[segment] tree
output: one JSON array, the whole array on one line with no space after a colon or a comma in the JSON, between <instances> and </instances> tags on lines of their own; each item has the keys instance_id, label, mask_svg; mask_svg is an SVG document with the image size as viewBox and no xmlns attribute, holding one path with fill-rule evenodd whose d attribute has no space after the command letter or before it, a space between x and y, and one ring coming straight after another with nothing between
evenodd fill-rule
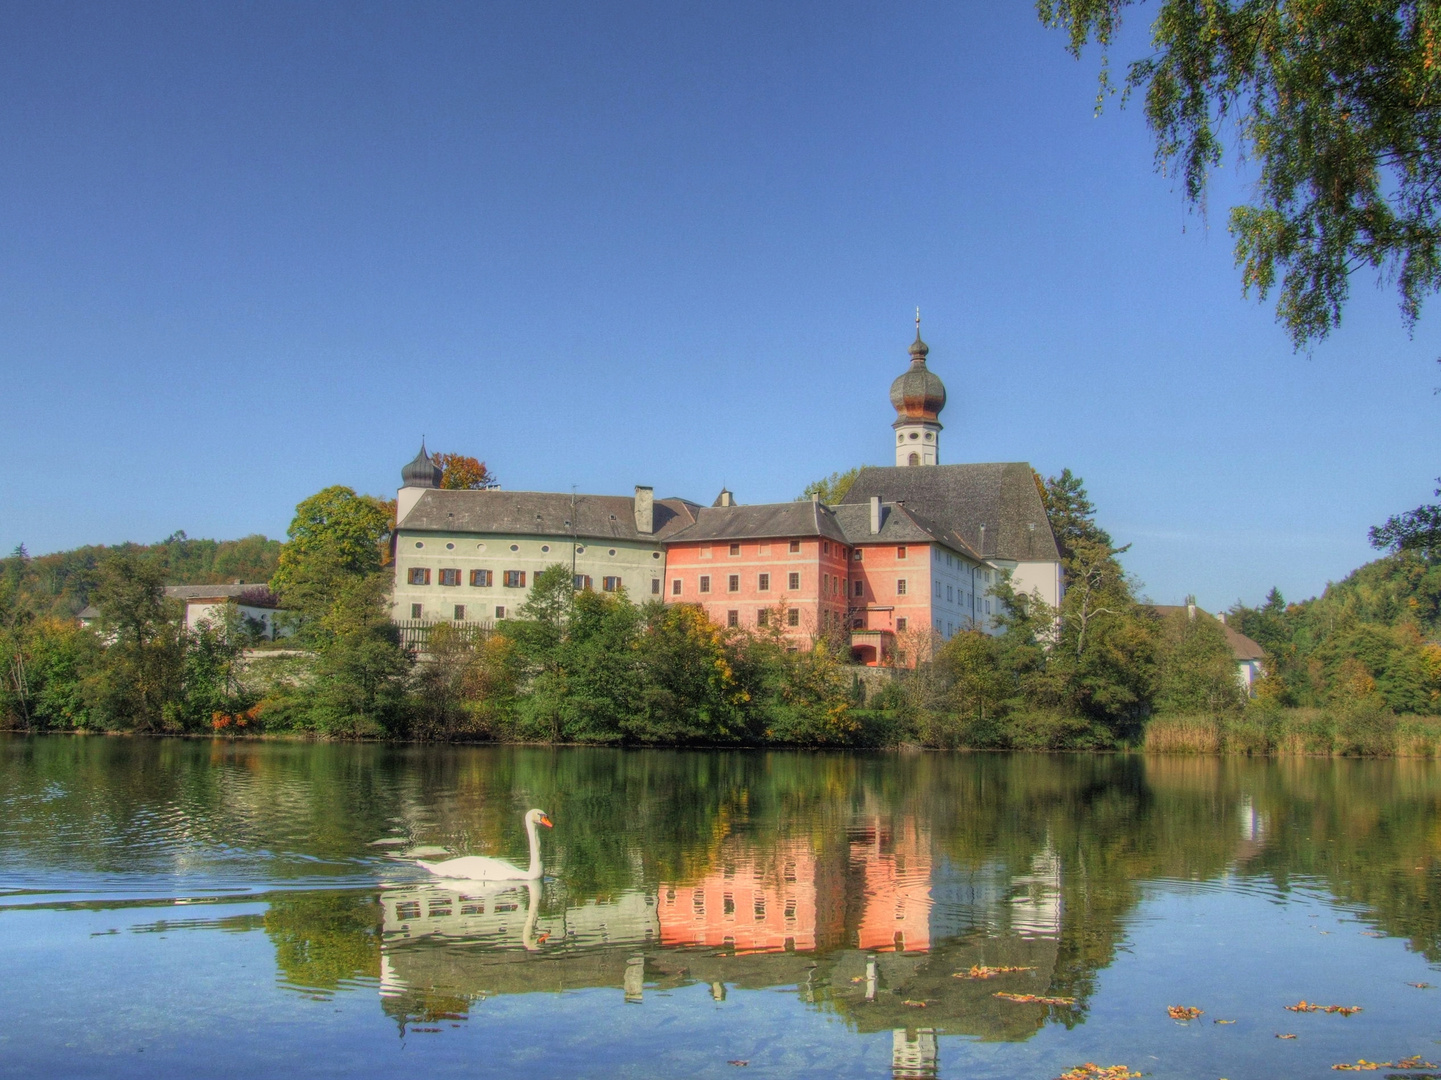
<instances>
[{"instance_id":1,"label":"tree","mask_svg":"<svg viewBox=\"0 0 1441 1080\"><path fill-rule=\"evenodd\" d=\"M1174 714L1223 712L1239 708L1244 702L1229 644L1219 621L1204 613L1182 610L1169 613L1158 620L1158 674L1155 704L1158 711Z\"/></svg>"},{"instance_id":2,"label":"tree","mask_svg":"<svg viewBox=\"0 0 1441 1080\"><path fill-rule=\"evenodd\" d=\"M1069 468L1064 468L1060 475L1042 480L1038 472L1033 474L1047 517L1063 558L1070 558L1078 544L1111 546L1110 535L1094 522L1095 508L1089 498L1081 478L1073 474Z\"/></svg>"},{"instance_id":3,"label":"tree","mask_svg":"<svg viewBox=\"0 0 1441 1080\"><path fill-rule=\"evenodd\" d=\"M177 625L179 614L164 595L164 576L159 564L121 548L104 563L93 600L101 611L100 630L110 639L101 662L87 680L86 694L91 711L105 727L145 730L173 730L184 727L185 642L183 629Z\"/></svg>"},{"instance_id":4,"label":"tree","mask_svg":"<svg viewBox=\"0 0 1441 1080\"><path fill-rule=\"evenodd\" d=\"M316 618L327 612L347 580L380 572L393 518L381 500L357 494L349 487L331 486L299 503L287 534L290 539L281 554L271 586L287 606L306 618Z\"/></svg>"},{"instance_id":5,"label":"tree","mask_svg":"<svg viewBox=\"0 0 1441 1080\"><path fill-rule=\"evenodd\" d=\"M829 505L840 504L856 479L861 467L855 467L843 472L834 472L828 476L807 485L796 501L807 501L818 495L820 501Z\"/></svg>"},{"instance_id":6,"label":"tree","mask_svg":"<svg viewBox=\"0 0 1441 1080\"><path fill-rule=\"evenodd\" d=\"M1209 172L1222 162L1225 130L1234 130L1237 154L1260 167L1255 201L1232 209L1229 220L1244 289L1264 300L1279 283L1276 314L1297 348L1322 340L1340 321L1352 274L1363 267L1396 280L1404 324L1413 327L1425 296L1441 286L1441 112L1436 103L1441 90L1441 8L1429 0L1162 0L1151 28L1152 54L1128 65L1124 93L1143 92L1159 170L1180 176L1187 203L1204 210ZM1131 0L1037 0L1042 22L1066 31L1073 56L1093 41L1102 49L1101 97L1111 92L1106 59Z\"/></svg>"},{"instance_id":7,"label":"tree","mask_svg":"<svg viewBox=\"0 0 1441 1080\"><path fill-rule=\"evenodd\" d=\"M500 486L499 480L489 471L485 463L473 457L452 453L432 454L432 461L443 470L440 488L450 490L472 490L496 488Z\"/></svg>"},{"instance_id":8,"label":"tree","mask_svg":"<svg viewBox=\"0 0 1441 1080\"><path fill-rule=\"evenodd\" d=\"M1441 504L1429 504L1390 518L1382 525L1369 529L1369 538L1373 547L1393 552L1414 551L1427 560L1441 559ZM1441 486L1433 493L1441 497Z\"/></svg>"}]
</instances>

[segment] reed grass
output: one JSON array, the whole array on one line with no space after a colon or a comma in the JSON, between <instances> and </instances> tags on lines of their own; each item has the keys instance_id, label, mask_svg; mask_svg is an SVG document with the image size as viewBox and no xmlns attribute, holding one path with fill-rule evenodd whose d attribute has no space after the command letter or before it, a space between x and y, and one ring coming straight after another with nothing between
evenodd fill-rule
<instances>
[{"instance_id":1,"label":"reed grass","mask_svg":"<svg viewBox=\"0 0 1441 1080\"><path fill-rule=\"evenodd\" d=\"M1398 716L1381 707L1365 703L1343 707L1320 709L1248 709L1240 713L1155 716L1145 727L1143 748L1146 752L1164 754L1219 754L1441 758L1441 716Z\"/></svg>"}]
</instances>

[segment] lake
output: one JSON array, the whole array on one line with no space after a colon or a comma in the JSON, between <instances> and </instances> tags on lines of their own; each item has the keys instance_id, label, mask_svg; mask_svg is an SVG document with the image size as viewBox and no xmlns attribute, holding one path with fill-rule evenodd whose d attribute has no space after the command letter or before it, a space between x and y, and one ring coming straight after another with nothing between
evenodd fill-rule
<instances>
[{"instance_id":1,"label":"lake","mask_svg":"<svg viewBox=\"0 0 1441 1080\"><path fill-rule=\"evenodd\" d=\"M1377 1075L1441 1076L1441 770L1435 762L955 754L847 754L289 744L132 738L0 737L0 1076L137 1077L330 1076L1055 1077L1084 1062L1175 1078L1331 1076L1333 1063L1384 1062ZM542 882L460 886L428 875L413 860L476 853L525 862L524 811L547 810ZM1171 1018L1170 1005L1203 1010L1191 1020Z\"/></svg>"}]
</instances>

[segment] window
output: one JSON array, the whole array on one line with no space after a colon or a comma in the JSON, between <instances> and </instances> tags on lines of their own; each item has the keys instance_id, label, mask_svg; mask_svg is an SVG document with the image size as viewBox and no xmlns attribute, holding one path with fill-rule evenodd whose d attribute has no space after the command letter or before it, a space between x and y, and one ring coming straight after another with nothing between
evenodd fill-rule
<instances>
[{"instance_id":1,"label":"window","mask_svg":"<svg viewBox=\"0 0 1441 1080\"><path fill-rule=\"evenodd\" d=\"M408 583L412 585L429 585L431 580L430 569L415 567L408 570Z\"/></svg>"},{"instance_id":2,"label":"window","mask_svg":"<svg viewBox=\"0 0 1441 1080\"><path fill-rule=\"evenodd\" d=\"M416 549L424 549L424 543L420 541L416 541L414 545Z\"/></svg>"},{"instance_id":3,"label":"window","mask_svg":"<svg viewBox=\"0 0 1441 1080\"><path fill-rule=\"evenodd\" d=\"M770 591L770 573L761 573L758 577L758 591Z\"/></svg>"},{"instance_id":4,"label":"window","mask_svg":"<svg viewBox=\"0 0 1441 1080\"><path fill-rule=\"evenodd\" d=\"M896 549L896 560L905 560L907 557L907 545L898 545Z\"/></svg>"},{"instance_id":5,"label":"window","mask_svg":"<svg viewBox=\"0 0 1441 1080\"><path fill-rule=\"evenodd\" d=\"M518 552L519 548L517 544L511 544L509 549L513 552Z\"/></svg>"},{"instance_id":6,"label":"window","mask_svg":"<svg viewBox=\"0 0 1441 1080\"><path fill-rule=\"evenodd\" d=\"M863 557L862 550L858 548L853 551L852 557L854 561L862 561Z\"/></svg>"},{"instance_id":7,"label":"window","mask_svg":"<svg viewBox=\"0 0 1441 1080\"><path fill-rule=\"evenodd\" d=\"M729 546L729 555L733 557L739 556L741 553L741 545L738 543L731 543Z\"/></svg>"},{"instance_id":8,"label":"window","mask_svg":"<svg viewBox=\"0 0 1441 1080\"><path fill-rule=\"evenodd\" d=\"M920 458L919 454L913 452L909 454L907 464L912 467L920 465Z\"/></svg>"},{"instance_id":9,"label":"window","mask_svg":"<svg viewBox=\"0 0 1441 1080\"><path fill-rule=\"evenodd\" d=\"M791 627L798 627L800 623L800 613L798 608L790 608L787 612L787 625Z\"/></svg>"},{"instance_id":10,"label":"window","mask_svg":"<svg viewBox=\"0 0 1441 1080\"><path fill-rule=\"evenodd\" d=\"M655 550L652 554L652 559L659 560L661 557L661 552Z\"/></svg>"},{"instance_id":11,"label":"window","mask_svg":"<svg viewBox=\"0 0 1441 1080\"><path fill-rule=\"evenodd\" d=\"M907 595L907 579L897 579L896 588L896 595L900 596Z\"/></svg>"},{"instance_id":12,"label":"window","mask_svg":"<svg viewBox=\"0 0 1441 1080\"><path fill-rule=\"evenodd\" d=\"M727 626L733 628L739 626L739 612L736 610L729 610L727 613Z\"/></svg>"},{"instance_id":13,"label":"window","mask_svg":"<svg viewBox=\"0 0 1441 1080\"><path fill-rule=\"evenodd\" d=\"M442 586L459 586L461 582L460 577L461 573L459 569L451 568L442 568L439 573L439 584Z\"/></svg>"},{"instance_id":14,"label":"window","mask_svg":"<svg viewBox=\"0 0 1441 1080\"><path fill-rule=\"evenodd\" d=\"M470 584L474 587L490 587L493 583L493 573L489 570L481 569L471 570L470 577Z\"/></svg>"},{"instance_id":15,"label":"window","mask_svg":"<svg viewBox=\"0 0 1441 1080\"><path fill-rule=\"evenodd\" d=\"M830 554L830 545L829 541L823 541L823 554Z\"/></svg>"},{"instance_id":16,"label":"window","mask_svg":"<svg viewBox=\"0 0 1441 1080\"><path fill-rule=\"evenodd\" d=\"M792 572L788 574L788 589L793 590L800 590L800 574L797 572Z\"/></svg>"},{"instance_id":17,"label":"window","mask_svg":"<svg viewBox=\"0 0 1441 1080\"><path fill-rule=\"evenodd\" d=\"M447 550L455 550L455 545L453 542L449 542L445 545Z\"/></svg>"},{"instance_id":18,"label":"window","mask_svg":"<svg viewBox=\"0 0 1441 1080\"><path fill-rule=\"evenodd\" d=\"M938 581L934 581L934 592L936 599L940 599L941 595L941 583Z\"/></svg>"},{"instance_id":19,"label":"window","mask_svg":"<svg viewBox=\"0 0 1441 1080\"><path fill-rule=\"evenodd\" d=\"M616 549L609 549L608 555L612 557L616 556L617 552Z\"/></svg>"},{"instance_id":20,"label":"window","mask_svg":"<svg viewBox=\"0 0 1441 1080\"><path fill-rule=\"evenodd\" d=\"M984 609L986 614L991 614L991 602L988 598L984 603Z\"/></svg>"},{"instance_id":21,"label":"window","mask_svg":"<svg viewBox=\"0 0 1441 1080\"><path fill-rule=\"evenodd\" d=\"M799 553L801 549L801 545L799 540L793 540L789 542L789 553Z\"/></svg>"},{"instance_id":22,"label":"window","mask_svg":"<svg viewBox=\"0 0 1441 1080\"><path fill-rule=\"evenodd\" d=\"M593 588L592 578L588 575L581 575L579 574L574 576L573 585L575 591L582 591L589 590Z\"/></svg>"},{"instance_id":23,"label":"window","mask_svg":"<svg viewBox=\"0 0 1441 1080\"><path fill-rule=\"evenodd\" d=\"M763 555L769 554L769 544L765 542L760 542L757 546L757 550L758 554Z\"/></svg>"},{"instance_id":24,"label":"window","mask_svg":"<svg viewBox=\"0 0 1441 1080\"><path fill-rule=\"evenodd\" d=\"M661 581L657 578L653 578L651 582L651 595L661 595Z\"/></svg>"},{"instance_id":25,"label":"window","mask_svg":"<svg viewBox=\"0 0 1441 1080\"><path fill-rule=\"evenodd\" d=\"M454 620L458 622L465 620L466 609L464 604L458 604L454 606Z\"/></svg>"},{"instance_id":26,"label":"window","mask_svg":"<svg viewBox=\"0 0 1441 1080\"><path fill-rule=\"evenodd\" d=\"M504 587L509 588L523 588L526 584L526 575L525 571L508 570L504 572Z\"/></svg>"},{"instance_id":27,"label":"window","mask_svg":"<svg viewBox=\"0 0 1441 1080\"><path fill-rule=\"evenodd\" d=\"M950 603L953 599L952 591L953 592L952 586L948 585L946 587L946 600Z\"/></svg>"},{"instance_id":28,"label":"window","mask_svg":"<svg viewBox=\"0 0 1441 1080\"><path fill-rule=\"evenodd\" d=\"M421 619L423 616L423 607L420 603L411 604L411 619Z\"/></svg>"},{"instance_id":29,"label":"window","mask_svg":"<svg viewBox=\"0 0 1441 1080\"><path fill-rule=\"evenodd\" d=\"M761 627L765 627L769 625L769 617L770 611L762 607L757 613L757 626Z\"/></svg>"},{"instance_id":30,"label":"window","mask_svg":"<svg viewBox=\"0 0 1441 1080\"><path fill-rule=\"evenodd\" d=\"M603 579L603 590L607 592L616 592L621 588L622 582L620 576L605 576Z\"/></svg>"},{"instance_id":31,"label":"window","mask_svg":"<svg viewBox=\"0 0 1441 1080\"><path fill-rule=\"evenodd\" d=\"M550 546L542 544L541 549L542 553L548 553L550 550Z\"/></svg>"},{"instance_id":32,"label":"window","mask_svg":"<svg viewBox=\"0 0 1441 1080\"><path fill-rule=\"evenodd\" d=\"M702 594L706 594L710 592L711 579L709 575L701 575L699 579L699 590Z\"/></svg>"},{"instance_id":33,"label":"window","mask_svg":"<svg viewBox=\"0 0 1441 1080\"><path fill-rule=\"evenodd\" d=\"M682 583L681 579L673 579L672 584L672 595L677 596L681 595L682 589Z\"/></svg>"},{"instance_id":34,"label":"window","mask_svg":"<svg viewBox=\"0 0 1441 1080\"><path fill-rule=\"evenodd\" d=\"M499 605L497 605L494 610L496 620L497 619L506 619L506 607Z\"/></svg>"},{"instance_id":35,"label":"window","mask_svg":"<svg viewBox=\"0 0 1441 1080\"><path fill-rule=\"evenodd\" d=\"M857 597L863 597L864 593L864 586L862 581L858 580L854 584L854 595Z\"/></svg>"},{"instance_id":36,"label":"window","mask_svg":"<svg viewBox=\"0 0 1441 1080\"><path fill-rule=\"evenodd\" d=\"M899 617L896 621L896 628L897 632L906 632L908 625L908 619L905 617Z\"/></svg>"}]
</instances>

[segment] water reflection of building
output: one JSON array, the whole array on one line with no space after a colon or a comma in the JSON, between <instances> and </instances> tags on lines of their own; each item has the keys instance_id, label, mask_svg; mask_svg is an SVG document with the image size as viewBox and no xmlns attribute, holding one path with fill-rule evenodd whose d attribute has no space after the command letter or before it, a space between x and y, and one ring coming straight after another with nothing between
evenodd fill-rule
<instances>
[{"instance_id":1,"label":"water reflection of building","mask_svg":"<svg viewBox=\"0 0 1441 1080\"><path fill-rule=\"evenodd\" d=\"M1010 899L1010 929L1023 937L1056 937L1060 932L1062 910L1061 869L1059 857L1049 846L1032 857L1029 874L1015 876L1012 880L1013 894Z\"/></svg>"},{"instance_id":2,"label":"water reflection of building","mask_svg":"<svg viewBox=\"0 0 1441 1080\"><path fill-rule=\"evenodd\" d=\"M808 951L817 948L819 915L817 859L805 841L790 841L763 857L733 849L722 853L722 866L692 884L663 884L659 890L658 913L661 943L667 946L726 946L742 951L797 950Z\"/></svg>"},{"instance_id":3,"label":"water reflection of building","mask_svg":"<svg viewBox=\"0 0 1441 1080\"><path fill-rule=\"evenodd\" d=\"M893 1031L892 1077L896 1080L934 1080L938 1075L938 1044L935 1030L928 1028L913 1030L898 1028Z\"/></svg>"},{"instance_id":4,"label":"water reflection of building","mask_svg":"<svg viewBox=\"0 0 1441 1080\"><path fill-rule=\"evenodd\" d=\"M645 1006L654 990L701 984L716 1001L724 1001L728 990L796 986L806 1002L836 1013L861 1032L893 1031L893 1076L934 1077L938 1034L1009 1040L1028 1038L1048 1021L1050 1007L998 1000L995 991L1054 995L1062 911L1060 859L1049 847L1037 852L1014 877L1000 860L970 866L933 856L930 833L913 818L875 818L853 822L841 844L814 846L809 838L760 847L737 835L726 838L709 872L698 879L567 903L556 882L545 898L539 885L472 891L429 884L387 889L382 896L382 1008L405 1026L461 1018L489 996L606 987L615 989L617 1005ZM1018 968L999 980L956 979L974 964ZM925 1002L924 1014L906 1002Z\"/></svg>"},{"instance_id":5,"label":"water reflection of building","mask_svg":"<svg viewBox=\"0 0 1441 1080\"><path fill-rule=\"evenodd\" d=\"M853 876L861 877L863 902L854 941L862 950L891 949L898 951L925 951L930 947L931 891L931 847L929 835L910 817L893 826L880 820L851 829L849 854Z\"/></svg>"}]
</instances>

